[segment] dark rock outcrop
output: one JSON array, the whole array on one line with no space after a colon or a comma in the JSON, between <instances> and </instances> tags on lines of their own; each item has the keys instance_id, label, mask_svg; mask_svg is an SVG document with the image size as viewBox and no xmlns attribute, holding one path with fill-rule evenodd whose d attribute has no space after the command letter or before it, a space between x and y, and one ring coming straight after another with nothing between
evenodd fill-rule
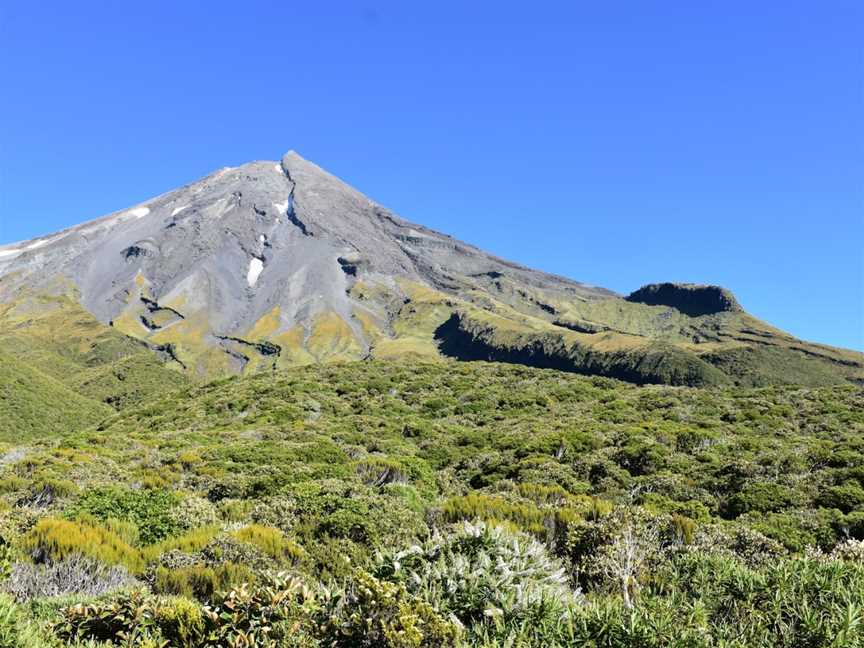
<instances>
[{"instance_id":1,"label":"dark rock outcrop","mask_svg":"<svg viewBox=\"0 0 864 648\"><path fill-rule=\"evenodd\" d=\"M719 286L675 283L660 283L645 285L626 297L626 301L651 305L669 306L689 316L695 317L723 312L742 312L743 310L732 293L728 290Z\"/></svg>"}]
</instances>

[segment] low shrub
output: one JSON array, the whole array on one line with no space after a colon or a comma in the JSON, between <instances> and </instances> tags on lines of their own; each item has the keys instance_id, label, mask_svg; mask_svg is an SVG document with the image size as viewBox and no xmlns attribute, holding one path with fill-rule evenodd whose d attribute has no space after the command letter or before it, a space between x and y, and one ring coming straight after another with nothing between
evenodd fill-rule
<instances>
[{"instance_id":1,"label":"low shrub","mask_svg":"<svg viewBox=\"0 0 864 648\"><path fill-rule=\"evenodd\" d=\"M92 516L104 522L111 519L134 523L137 526L142 544L153 544L175 533L180 527L172 515L172 511L177 502L177 498L173 493L162 490L135 490L110 487L91 490L67 511L67 516L71 519L81 518L84 514Z\"/></svg>"},{"instance_id":2,"label":"low shrub","mask_svg":"<svg viewBox=\"0 0 864 648\"><path fill-rule=\"evenodd\" d=\"M36 562L58 561L77 553L109 565L121 565L133 572L139 572L143 567L143 560L139 551L129 545L118 535L104 528L75 521L52 518L40 519L23 541L24 549L29 551Z\"/></svg>"},{"instance_id":3,"label":"low shrub","mask_svg":"<svg viewBox=\"0 0 864 648\"><path fill-rule=\"evenodd\" d=\"M0 648L43 648L46 644L45 639L33 624L27 620L21 609L15 603L12 598L6 595L0 594Z\"/></svg>"},{"instance_id":4,"label":"low shrub","mask_svg":"<svg viewBox=\"0 0 864 648\"><path fill-rule=\"evenodd\" d=\"M343 589L333 594L328 603L328 612L324 627L326 644L335 648L359 648L375 646L379 648L449 648L456 645L463 631L459 624L442 616L428 603L409 594L404 585L382 581L361 570L357 570Z\"/></svg>"},{"instance_id":5,"label":"low shrub","mask_svg":"<svg viewBox=\"0 0 864 648\"><path fill-rule=\"evenodd\" d=\"M297 519L294 499L283 496L272 496L256 502L249 515L252 521L258 524L277 528L287 533L295 526Z\"/></svg>"},{"instance_id":6,"label":"low shrub","mask_svg":"<svg viewBox=\"0 0 864 648\"><path fill-rule=\"evenodd\" d=\"M175 646L179 648L194 648L201 645L205 637L205 620L203 611L201 607L187 598L175 597L177 598L161 599L153 607L153 622L159 629L164 639L168 641L170 646Z\"/></svg>"},{"instance_id":7,"label":"low shrub","mask_svg":"<svg viewBox=\"0 0 864 648\"><path fill-rule=\"evenodd\" d=\"M456 522L479 519L492 522L499 521L511 521L527 532L544 536L558 528L580 521L589 506L580 502L577 509L570 506L562 506L555 504L540 506L529 500L514 501L505 497L488 495L481 493L473 492L463 496L453 497L445 501L440 508L444 522Z\"/></svg>"},{"instance_id":8,"label":"low shrub","mask_svg":"<svg viewBox=\"0 0 864 648\"><path fill-rule=\"evenodd\" d=\"M132 586L135 581L124 567L107 565L79 554L71 554L63 559L42 565L36 565L29 563L17 563L13 565L10 576L1 586L19 602L29 601L36 598L55 597L69 595L98 596L120 589Z\"/></svg>"},{"instance_id":9,"label":"low shrub","mask_svg":"<svg viewBox=\"0 0 864 648\"><path fill-rule=\"evenodd\" d=\"M254 544L242 541L229 534L222 534L215 537L198 553L206 564L213 565L225 563L233 563L261 572L271 570L277 565L276 561L264 551Z\"/></svg>"},{"instance_id":10,"label":"low shrub","mask_svg":"<svg viewBox=\"0 0 864 648\"><path fill-rule=\"evenodd\" d=\"M168 538L157 544L152 545L142 548L142 554L148 563L155 561L163 554L175 551L190 553L201 551L220 533L219 527L202 527L190 531L181 535Z\"/></svg>"},{"instance_id":11,"label":"low shrub","mask_svg":"<svg viewBox=\"0 0 864 648\"><path fill-rule=\"evenodd\" d=\"M195 496L189 496L184 498L170 510L170 517L177 529L188 530L204 527L209 527L217 524L219 517L216 507L207 499Z\"/></svg>"},{"instance_id":12,"label":"low shrub","mask_svg":"<svg viewBox=\"0 0 864 648\"><path fill-rule=\"evenodd\" d=\"M279 563L295 563L303 557L304 553L301 547L286 537L280 529L258 525L250 525L233 532L233 537L242 542L252 544Z\"/></svg>"},{"instance_id":13,"label":"low shrub","mask_svg":"<svg viewBox=\"0 0 864 648\"><path fill-rule=\"evenodd\" d=\"M228 562L213 566L201 564L179 567L158 566L152 575L153 589L156 593L190 597L204 601L211 601L217 592L228 590L244 583L253 583L256 579L255 573L247 567Z\"/></svg>"},{"instance_id":14,"label":"low shrub","mask_svg":"<svg viewBox=\"0 0 864 648\"><path fill-rule=\"evenodd\" d=\"M380 487L392 483L410 483L410 477L405 469L399 461L382 457L369 457L361 461L358 461L355 466L355 470L360 480L365 484L375 487Z\"/></svg>"},{"instance_id":15,"label":"low shrub","mask_svg":"<svg viewBox=\"0 0 864 648\"><path fill-rule=\"evenodd\" d=\"M695 532L691 543L692 549L720 555L733 556L749 566L758 567L767 563L776 561L780 558L786 556L788 552L781 543L755 530L746 527L734 526L706 525L698 527Z\"/></svg>"}]
</instances>

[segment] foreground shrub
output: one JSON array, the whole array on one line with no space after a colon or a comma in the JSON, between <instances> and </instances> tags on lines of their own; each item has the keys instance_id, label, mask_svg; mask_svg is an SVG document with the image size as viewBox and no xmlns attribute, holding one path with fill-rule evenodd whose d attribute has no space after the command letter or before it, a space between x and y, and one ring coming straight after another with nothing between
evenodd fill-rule
<instances>
[{"instance_id":1,"label":"foreground shrub","mask_svg":"<svg viewBox=\"0 0 864 648\"><path fill-rule=\"evenodd\" d=\"M163 594L180 595L204 601L211 601L216 593L256 580L255 573L246 567L229 562L214 566L199 564L180 567L168 567L160 566L156 568L152 578L154 592Z\"/></svg>"},{"instance_id":2,"label":"foreground shrub","mask_svg":"<svg viewBox=\"0 0 864 648\"><path fill-rule=\"evenodd\" d=\"M41 648L46 645L44 638L40 636L37 630L26 618L20 609L9 596L0 595L0 648Z\"/></svg>"},{"instance_id":3,"label":"foreground shrub","mask_svg":"<svg viewBox=\"0 0 864 648\"><path fill-rule=\"evenodd\" d=\"M409 594L404 585L380 580L359 569L343 590L333 595L329 602L329 616L324 625L327 645L341 648L448 648L455 645L462 632L460 624L443 617L428 603Z\"/></svg>"},{"instance_id":4,"label":"foreground shrub","mask_svg":"<svg viewBox=\"0 0 864 648\"><path fill-rule=\"evenodd\" d=\"M560 618L582 598L572 590L562 564L550 555L545 545L524 534L482 522L466 523L419 546L381 558L376 574L381 577L404 584L410 592L431 603L443 612L453 613L466 626L490 620L505 627L543 618Z\"/></svg>"},{"instance_id":5,"label":"foreground shrub","mask_svg":"<svg viewBox=\"0 0 864 648\"><path fill-rule=\"evenodd\" d=\"M603 592L619 592L626 608L632 607L639 590L652 571L664 560L666 551L670 545L682 542L693 533L690 528L685 529L678 519L657 518L649 515L640 509L620 507L611 513L594 520L571 525L559 551L567 558L580 582L586 587Z\"/></svg>"},{"instance_id":6,"label":"foreground shrub","mask_svg":"<svg viewBox=\"0 0 864 648\"><path fill-rule=\"evenodd\" d=\"M738 557L698 550L680 552L662 569L653 598L660 594L667 594L665 606L676 606L681 616L697 611L717 645L730 644L748 646L842 647L855 648L864 644L864 564L855 557L851 560L831 558L827 556L779 558L752 568ZM670 592L669 584L674 584L674 591Z\"/></svg>"},{"instance_id":7,"label":"foreground shrub","mask_svg":"<svg viewBox=\"0 0 864 648\"><path fill-rule=\"evenodd\" d=\"M314 638L319 629L315 621L319 608L315 593L300 580L285 573L264 575L261 583L255 587L243 586L234 589L223 596L212 606L204 609L208 635L208 646L231 648L238 646L252 646L264 648L310 648L318 643Z\"/></svg>"},{"instance_id":8,"label":"foreground shrub","mask_svg":"<svg viewBox=\"0 0 864 648\"><path fill-rule=\"evenodd\" d=\"M233 533L234 537L242 542L252 544L269 556L280 563L294 563L301 559L304 552L297 544L285 537L280 529L258 525L249 525Z\"/></svg>"},{"instance_id":9,"label":"foreground shrub","mask_svg":"<svg viewBox=\"0 0 864 648\"><path fill-rule=\"evenodd\" d=\"M54 625L54 632L60 639L68 641L81 640L111 641L139 633L148 625L153 625L152 603L140 590L128 593L124 593L107 600L71 606L63 611L63 619Z\"/></svg>"},{"instance_id":10,"label":"foreground shrub","mask_svg":"<svg viewBox=\"0 0 864 648\"><path fill-rule=\"evenodd\" d=\"M219 596L211 606L201 606L187 599L167 597L149 596L141 592L124 593L108 600L68 607L62 613L62 619L54 625L55 634L63 641L126 641L120 645L143 646L143 637L158 638L156 645L184 648L285 648L289 646L314 646L313 632L318 628L312 621L317 611L315 596L301 581L284 574L267 574L259 586L244 585Z\"/></svg>"},{"instance_id":11,"label":"foreground shrub","mask_svg":"<svg viewBox=\"0 0 864 648\"><path fill-rule=\"evenodd\" d=\"M73 594L88 596L97 596L131 586L135 581L123 566L110 566L79 554L73 554L61 560L42 565L36 565L28 563L14 563L8 580L3 585L3 589L13 596L19 602L40 598L55 597Z\"/></svg>"},{"instance_id":12,"label":"foreground shrub","mask_svg":"<svg viewBox=\"0 0 864 648\"><path fill-rule=\"evenodd\" d=\"M172 646L185 647L191 648L201 644L204 638L205 626L204 612L200 606L186 598L171 598L160 602L153 606L153 622L159 629L162 635Z\"/></svg>"},{"instance_id":13,"label":"foreground shrub","mask_svg":"<svg viewBox=\"0 0 864 648\"><path fill-rule=\"evenodd\" d=\"M138 572L143 566L141 554L116 534L103 528L74 521L51 518L42 518L25 538L23 544L37 563L62 560L76 553L110 565L121 565L133 572Z\"/></svg>"},{"instance_id":14,"label":"foreground shrub","mask_svg":"<svg viewBox=\"0 0 864 648\"><path fill-rule=\"evenodd\" d=\"M114 488L93 489L79 500L68 512L69 517L78 518L88 514L104 522L111 519L134 523L137 527L142 544L153 544L173 534L180 528L178 522L172 515L172 510L178 502L175 494L162 490L137 490Z\"/></svg>"}]
</instances>

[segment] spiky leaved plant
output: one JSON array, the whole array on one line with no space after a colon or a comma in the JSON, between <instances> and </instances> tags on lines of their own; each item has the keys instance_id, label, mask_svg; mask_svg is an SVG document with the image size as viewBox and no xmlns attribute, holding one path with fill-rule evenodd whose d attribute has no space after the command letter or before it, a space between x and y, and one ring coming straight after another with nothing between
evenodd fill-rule
<instances>
[{"instance_id":1,"label":"spiky leaved plant","mask_svg":"<svg viewBox=\"0 0 864 648\"><path fill-rule=\"evenodd\" d=\"M452 613L467 626L483 624L501 627L559 617L581 600L581 594L572 588L562 564L550 555L545 545L523 533L512 531L503 526L478 521L461 523L446 533L437 535L425 543L400 552L380 556L376 574L382 578L403 583L410 592L431 603L442 611Z\"/></svg>"}]
</instances>

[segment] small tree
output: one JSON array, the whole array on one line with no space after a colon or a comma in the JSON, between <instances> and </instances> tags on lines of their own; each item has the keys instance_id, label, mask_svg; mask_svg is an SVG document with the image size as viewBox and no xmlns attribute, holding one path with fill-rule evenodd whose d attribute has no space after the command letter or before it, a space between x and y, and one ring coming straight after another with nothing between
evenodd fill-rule
<instances>
[{"instance_id":1,"label":"small tree","mask_svg":"<svg viewBox=\"0 0 864 648\"><path fill-rule=\"evenodd\" d=\"M656 524L642 524L637 528L632 516L626 515L623 525L611 544L602 547L597 556L598 564L609 578L619 583L625 607L629 610L633 608L633 602L638 592L639 580L652 560L656 557L660 550L659 530Z\"/></svg>"},{"instance_id":2,"label":"small tree","mask_svg":"<svg viewBox=\"0 0 864 648\"><path fill-rule=\"evenodd\" d=\"M661 560L664 552L663 526L660 520L651 517L639 508L622 506L595 521L587 521L573 526L570 530L563 550L569 557L579 581L587 588L601 588L620 591L626 608L631 610L638 594L639 584L649 570Z\"/></svg>"}]
</instances>

